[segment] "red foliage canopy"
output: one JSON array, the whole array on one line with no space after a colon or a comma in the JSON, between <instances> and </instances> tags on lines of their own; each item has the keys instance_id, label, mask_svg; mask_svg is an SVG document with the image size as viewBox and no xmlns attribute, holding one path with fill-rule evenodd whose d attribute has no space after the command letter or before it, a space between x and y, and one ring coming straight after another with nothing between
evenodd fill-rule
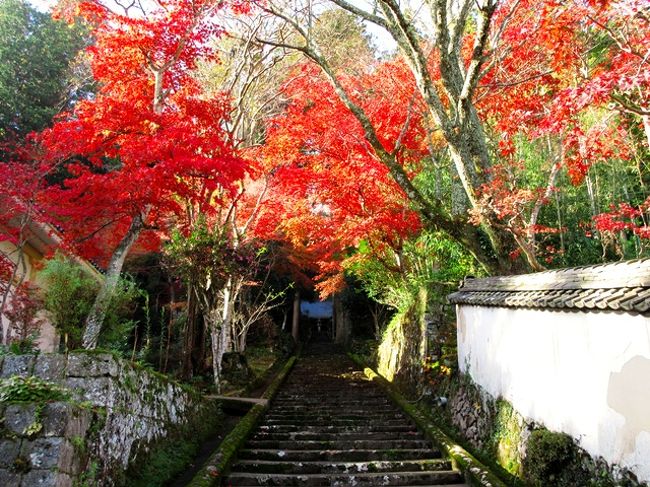
<instances>
[{"instance_id":1,"label":"red foliage canopy","mask_svg":"<svg viewBox=\"0 0 650 487\"><path fill-rule=\"evenodd\" d=\"M106 241L118 242L135 215L146 214L149 228L162 228L166 215L183 210L178 203L183 199L206 203L211 199L207 196L218 189L232 190L234 182L244 177L248 164L233 153L222 127L229 111L227 96L205 97L199 84L191 75L199 59L217 58L208 42L224 33L211 16L218 9L227 8L228 3L209 0L167 0L159 3L151 11L136 17L112 11L98 1L82 1L60 13L68 18L75 14L93 24L94 45L88 49L93 74L99 87L95 97L78 103L71 113L62 114L51 129L38 135L42 160L67 177L61 185L51 187L47 193L48 206L64 229L66 237L87 257L105 257ZM145 242L155 246L156 240L149 231Z\"/></svg>"},{"instance_id":2,"label":"red foliage canopy","mask_svg":"<svg viewBox=\"0 0 650 487\"><path fill-rule=\"evenodd\" d=\"M262 150L263 158L284 162L275 169L273 190L257 226L258 233L268 238L283 239L292 246L297 255L307 255L316 265L321 294L325 296L339 289L343 285L341 263L362 240L374 239L399 248L403 238L417 230L420 224L416 213L409 209L408 200L400 188L391 178L386 167L378 161L366 140L359 122L339 100L330 84L319 75L317 69L310 65L303 65L300 71L284 88L291 102L283 114L269 122L267 143ZM371 118L386 149L392 152L398 143L399 159L406 168L415 172L427 149L426 133L423 128L421 110L408 69L400 62L379 64L372 73L358 77L343 77L343 83ZM403 109L407 105L411 107L408 113Z\"/></svg>"}]
</instances>

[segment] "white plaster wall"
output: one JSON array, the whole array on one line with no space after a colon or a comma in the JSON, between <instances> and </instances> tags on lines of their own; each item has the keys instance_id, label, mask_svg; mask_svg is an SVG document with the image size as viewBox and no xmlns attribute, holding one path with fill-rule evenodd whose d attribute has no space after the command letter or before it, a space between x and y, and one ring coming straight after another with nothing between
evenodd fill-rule
<instances>
[{"instance_id":1,"label":"white plaster wall","mask_svg":"<svg viewBox=\"0 0 650 487\"><path fill-rule=\"evenodd\" d=\"M525 417L544 424L549 430L565 432L575 438L584 449L594 456L601 456L610 463L629 468L643 481L650 481L650 318L615 312L569 312L472 306L457 306L459 363L462 371L470 374L473 380L495 398L504 397Z\"/></svg>"},{"instance_id":2,"label":"white plaster wall","mask_svg":"<svg viewBox=\"0 0 650 487\"><path fill-rule=\"evenodd\" d=\"M58 333L52 324L48 321L45 312L41 316L43 323L36 344L41 351L46 352L54 352L58 350L59 338ZM18 277L31 281L41 287L43 284L34 268L35 252L30 253L26 253L22 265L18 269ZM7 241L0 241L0 252L9 257L13 262L17 262L18 256L18 251L16 247ZM0 323L2 326L3 336L6 337L9 326L9 321L4 315L0 315Z\"/></svg>"}]
</instances>

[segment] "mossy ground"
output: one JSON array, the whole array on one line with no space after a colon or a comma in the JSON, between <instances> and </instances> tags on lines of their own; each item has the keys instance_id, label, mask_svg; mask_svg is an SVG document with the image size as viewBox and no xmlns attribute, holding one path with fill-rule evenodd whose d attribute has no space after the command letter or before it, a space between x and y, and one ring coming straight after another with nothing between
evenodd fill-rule
<instances>
[{"instance_id":1,"label":"mossy ground","mask_svg":"<svg viewBox=\"0 0 650 487\"><path fill-rule=\"evenodd\" d=\"M175 430L166 438L146 447L151 452L142 456L129 468L121 485L136 487L156 487L166 485L173 478L186 469L195 457L201 446L218 428L223 417L216 406L213 413L206 412L199 420L195 420Z\"/></svg>"}]
</instances>

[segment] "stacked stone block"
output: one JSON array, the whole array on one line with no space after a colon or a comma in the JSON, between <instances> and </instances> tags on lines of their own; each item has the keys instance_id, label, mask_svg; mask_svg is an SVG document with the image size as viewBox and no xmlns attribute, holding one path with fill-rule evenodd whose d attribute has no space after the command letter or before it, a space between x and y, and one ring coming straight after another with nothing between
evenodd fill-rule
<instances>
[{"instance_id":1,"label":"stacked stone block","mask_svg":"<svg viewBox=\"0 0 650 487\"><path fill-rule=\"evenodd\" d=\"M158 374L134 366L107 353L78 352L67 354L9 355L0 358L0 378L36 376L58 384L72 393L68 403L26 404L0 404L0 447L0 486L71 486L88 464L79 465L82 455L75 453L75 448L82 446L98 466L98 474L104 486L123 483L125 473L135 458L144 458L157 443L171 435L182 435L184 431L196 431L219 413L219 405ZM94 424L95 435L89 435L90 423L100 415L102 424ZM30 433L29 426L41 420L42 427L37 433Z\"/></svg>"}]
</instances>

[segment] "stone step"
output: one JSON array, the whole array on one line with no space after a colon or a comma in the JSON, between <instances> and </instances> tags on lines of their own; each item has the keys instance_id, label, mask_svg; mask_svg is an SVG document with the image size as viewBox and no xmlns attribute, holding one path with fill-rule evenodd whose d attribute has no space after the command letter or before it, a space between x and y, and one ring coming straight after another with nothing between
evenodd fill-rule
<instances>
[{"instance_id":1,"label":"stone step","mask_svg":"<svg viewBox=\"0 0 650 487\"><path fill-rule=\"evenodd\" d=\"M302 450L286 449L287 450L267 449L242 449L238 455L238 459L249 460L272 460L295 461L330 461L328 462L354 461L413 460L423 458L437 458L441 457L441 453L437 450L427 449L366 449L344 450L326 450L318 449L310 450L306 449Z\"/></svg>"},{"instance_id":2,"label":"stone step","mask_svg":"<svg viewBox=\"0 0 650 487\"><path fill-rule=\"evenodd\" d=\"M331 486L375 486L380 485L465 487L460 474L452 469L451 462L424 437L406 415L344 355L330 346L319 346L316 354L305 351L272 403L269 410L243 449L239 451L229 477L224 480L224 485Z\"/></svg>"},{"instance_id":3,"label":"stone step","mask_svg":"<svg viewBox=\"0 0 650 487\"><path fill-rule=\"evenodd\" d=\"M459 473L454 471L442 471L436 472L361 473L352 475L320 474L289 475L283 474L261 474L234 472L229 475L226 485L239 486L280 486L284 487L295 486L313 487L320 486L357 486L361 485L374 486L380 485L385 486L445 485L462 483L462 479Z\"/></svg>"},{"instance_id":4,"label":"stone step","mask_svg":"<svg viewBox=\"0 0 650 487\"><path fill-rule=\"evenodd\" d=\"M386 424L352 426L348 425L341 426L331 425L298 425L294 424L286 425L260 425L257 431L266 432L276 432L281 433L304 432L342 433L375 432L405 432L418 431L414 425L400 422L400 424L394 425L384 425Z\"/></svg>"},{"instance_id":5,"label":"stone step","mask_svg":"<svg viewBox=\"0 0 650 487\"><path fill-rule=\"evenodd\" d=\"M237 472L281 474L351 474L368 473L391 472L448 471L452 469L450 460L437 458L423 459L401 461L391 460L360 462L299 461L241 460L233 466L232 471Z\"/></svg>"},{"instance_id":6,"label":"stone step","mask_svg":"<svg viewBox=\"0 0 650 487\"><path fill-rule=\"evenodd\" d=\"M386 441L380 440L339 440L325 441L321 440L307 441L295 441L289 440L285 441L265 440L249 440L246 444L246 448L257 449L281 449L306 450L321 449L325 450L329 449L342 450L365 449L387 450L394 449L418 449L431 448L431 442L424 440L390 440Z\"/></svg>"},{"instance_id":7,"label":"stone step","mask_svg":"<svg viewBox=\"0 0 650 487\"><path fill-rule=\"evenodd\" d=\"M359 407L363 408L372 407L373 405L384 406L392 404L385 398L373 398L361 401L332 397L324 397L320 400L307 400L294 397L290 397L285 399L280 398L273 401L273 406L289 406L312 407L321 407L325 406L334 408L337 407L347 408L352 407ZM306 391L307 395L310 392Z\"/></svg>"},{"instance_id":8,"label":"stone step","mask_svg":"<svg viewBox=\"0 0 650 487\"><path fill-rule=\"evenodd\" d=\"M353 412L342 411L337 414L329 415L323 415L315 413L311 414L307 413L295 414L280 414L273 412L268 413L265 417L269 420L289 420L297 422L307 422L311 423L321 421L328 422L334 420L367 421L382 422L385 420L406 420L403 414L397 412L385 414L378 413L376 414L361 414Z\"/></svg>"},{"instance_id":9,"label":"stone step","mask_svg":"<svg viewBox=\"0 0 650 487\"><path fill-rule=\"evenodd\" d=\"M288 413L286 414L311 412L320 413L335 413L341 411L341 405L335 404L337 405L322 405L318 407L312 407L308 409L303 406L273 406L273 412L276 413ZM397 410L392 404L380 405L375 405L369 404L361 408L356 409L361 412L377 412L381 413L388 412L393 412Z\"/></svg>"},{"instance_id":10,"label":"stone step","mask_svg":"<svg viewBox=\"0 0 650 487\"><path fill-rule=\"evenodd\" d=\"M355 427L353 426L365 427L379 424L375 421L371 420L355 420L334 418L328 420L324 419L314 420L302 420L304 421L289 419L265 419L262 424L272 426L272 425L321 426L346 426ZM405 419L390 419L381 422L382 425L391 426L398 426L407 424L411 424Z\"/></svg>"},{"instance_id":11,"label":"stone step","mask_svg":"<svg viewBox=\"0 0 650 487\"><path fill-rule=\"evenodd\" d=\"M342 440L387 440L400 440L423 439L422 434L416 431L402 432L369 432L365 431L353 432L338 432L334 433L320 432L306 432L302 431L287 433L258 431L251 439L254 440L299 441L326 440L324 441Z\"/></svg>"}]
</instances>

